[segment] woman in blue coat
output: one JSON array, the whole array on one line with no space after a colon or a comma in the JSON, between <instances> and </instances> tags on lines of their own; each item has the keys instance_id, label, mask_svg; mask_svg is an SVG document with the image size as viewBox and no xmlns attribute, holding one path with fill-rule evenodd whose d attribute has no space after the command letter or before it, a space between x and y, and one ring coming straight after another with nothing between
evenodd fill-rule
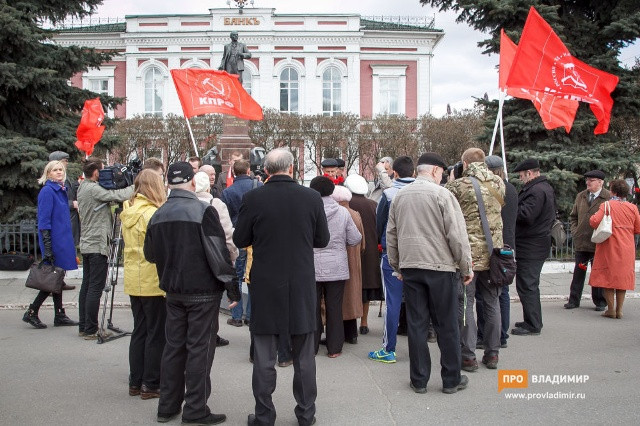
<instances>
[{"instance_id":1,"label":"woman in blue coat","mask_svg":"<svg viewBox=\"0 0 640 426\"><path fill-rule=\"evenodd\" d=\"M77 264L68 203L67 190L64 185L66 175L64 164L59 161L51 161L45 167L43 174L37 182L43 186L38 196L38 203L37 207L40 251L43 255L43 261L52 264L65 270L77 270ZM54 302L55 313L54 320L54 326L73 326L79 324L66 316L62 303L62 293L56 294L40 291L33 302L23 316L23 321L28 323L34 327L40 329L48 327L38 319L39 308L45 300L51 294Z\"/></svg>"}]
</instances>

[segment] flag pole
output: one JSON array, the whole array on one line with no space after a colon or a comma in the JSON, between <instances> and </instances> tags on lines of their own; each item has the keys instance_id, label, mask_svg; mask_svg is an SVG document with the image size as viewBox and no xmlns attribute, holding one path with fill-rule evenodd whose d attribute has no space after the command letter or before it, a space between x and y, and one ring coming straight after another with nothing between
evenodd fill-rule
<instances>
[{"instance_id":1,"label":"flag pole","mask_svg":"<svg viewBox=\"0 0 640 426\"><path fill-rule=\"evenodd\" d=\"M502 111L504 100L504 93L501 89L499 92L499 107L493 131L492 138L489 150L489 155L492 155L496 137L499 124L501 125L502 119Z\"/></svg>"},{"instance_id":2,"label":"flag pole","mask_svg":"<svg viewBox=\"0 0 640 426\"><path fill-rule=\"evenodd\" d=\"M505 180L509 181L508 180L508 175L506 157L506 153L504 135L503 124L502 113L500 116L500 129L501 147L503 163Z\"/></svg>"},{"instance_id":3,"label":"flag pole","mask_svg":"<svg viewBox=\"0 0 640 426\"><path fill-rule=\"evenodd\" d=\"M199 157L199 155L196 144L194 136L191 128L190 123L187 117L185 115L185 118L190 135L194 149L194 150L196 157Z\"/></svg>"}]
</instances>

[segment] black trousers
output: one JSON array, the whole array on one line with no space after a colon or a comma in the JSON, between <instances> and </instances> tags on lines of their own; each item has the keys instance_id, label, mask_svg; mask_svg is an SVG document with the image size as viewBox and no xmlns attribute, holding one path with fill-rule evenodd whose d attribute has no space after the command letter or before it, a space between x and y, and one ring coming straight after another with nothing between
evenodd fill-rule
<instances>
[{"instance_id":1,"label":"black trousers","mask_svg":"<svg viewBox=\"0 0 640 426\"><path fill-rule=\"evenodd\" d=\"M54 305L56 315L63 307L62 300L62 293L54 294L56 293L50 293L40 290L30 307L33 309L36 314L38 313L40 308L48 296L51 295Z\"/></svg>"},{"instance_id":2,"label":"black trousers","mask_svg":"<svg viewBox=\"0 0 640 426\"><path fill-rule=\"evenodd\" d=\"M344 341L344 326L342 316L342 308L345 279L336 281L316 282L317 290L317 309L316 313L317 321L317 326L315 340L315 354L319 349L319 344L323 329L321 314L321 301L324 296L325 303L326 323L326 332L327 350L329 354L336 354L342 352Z\"/></svg>"},{"instance_id":3,"label":"black trousers","mask_svg":"<svg viewBox=\"0 0 640 426\"><path fill-rule=\"evenodd\" d=\"M96 333L98 329L98 316L101 296L106 283L108 263L107 257L98 253L83 254L83 276L82 283L79 294L79 331L88 334Z\"/></svg>"},{"instance_id":4,"label":"black trousers","mask_svg":"<svg viewBox=\"0 0 640 426\"><path fill-rule=\"evenodd\" d=\"M343 322L344 336L345 340L348 340L353 339L358 337L358 330L357 319L354 319L350 320L344 320Z\"/></svg>"},{"instance_id":5,"label":"black trousers","mask_svg":"<svg viewBox=\"0 0 640 426\"><path fill-rule=\"evenodd\" d=\"M253 392L255 400L256 425L275 425L276 411L272 399L272 395L275 390L277 377L275 366L277 349L280 339L278 335L262 335L254 334L254 357L252 383ZM294 411L300 426L311 425L316 410L315 403L317 395L316 372L314 345L314 332L300 335L291 335L292 355L294 371L293 382L293 394L297 404Z\"/></svg>"},{"instance_id":6,"label":"black trousers","mask_svg":"<svg viewBox=\"0 0 640 426\"><path fill-rule=\"evenodd\" d=\"M407 315L407 324L410 367L410 379L415 387L426 387L431 375L431 360L427 340L430 318L436 331L438 344L441 354L440 362L443 387L448 388L457 386L460 382L461 356L460 336L458 322L458 287L454 272L448 272L419 269L402 269Z\"/></svg>"},{"instance_id":7,"label":"black trousers","mask_svg":"<svg viewBox=\"0 0 640 426\"><path fill-rule=\"evenodd\" d=\"M277 360L279 363L283 362L287 362L292 360L291 349L291 339L289 335L279 335L278 338L279 342L277 352ZM250 359L253 360L254 356L254 347L255 345L254 340L254 336L253 332L250 332Z\"/></svg>"},{"instance_id":8,"label":"black trousers","mask_svg":"<svg viewBox=\"0 0 640 426\"><path fill-rule=\"evenodd\" d=\"M517 258L516 287L522 305L523 313L523 320L527 329L538 333L543 327L542 320L539 285L541 272L545 259L529 259Z\"/></svg>"},{"instance_id":9,"label":"black trousers","mask_svg":"<svg viewBox=\"0 0 640 426\"><path fill-rule=\"evenodd\" d=\"M160 385L160 373L162 354L165 344L165 333L166 305L164 296L152 296L148 297L130 296L131 305L134 321L134 327L131 337L129 349L129 358L130 370L129 385L139 387L143 384L152 389L158 389Z\"/></svg>"},{"instance_id":10,"label":"black trousers","mask_svg":"<svg viewBox=\"0 0 640 426\"><path fill-rule=\"evenodd\" d=\"M575 254L575 265L570 290L569 302L578 306L580 305L581 298L583 291L588 263L593 263L594 252L576 251ZM604 298L603 288L597 287L591 287L592 300L595 306L606 306L606 301Z\"/></svg>"},{"instance_id":11,"label":"black trousers","mask_svg":"<svg viewBox=\"0 0 640 426\"><path fill-rule=\"evenodd\" d=\"M214 301L206 302L185 302L172 299L168 294L166 303L167 313L165 330L166 342L162 356L160 390L160 398L158 406L158 414L171 414L179 411L184 400L182 419L187 420L199 419L211 414L207 402L211 392L210 372L215 353L218 328L218 318L221 293L217 293Z\"/></svg>"}]
</instances>

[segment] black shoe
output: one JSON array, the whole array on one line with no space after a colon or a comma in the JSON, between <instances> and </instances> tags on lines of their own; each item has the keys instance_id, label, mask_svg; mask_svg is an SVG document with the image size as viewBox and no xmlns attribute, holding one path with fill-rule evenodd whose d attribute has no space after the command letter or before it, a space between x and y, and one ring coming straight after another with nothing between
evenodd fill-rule
<instances>
[{"instance_id":1,"label":"black shoe","mask_svg":"<svg viewBox=\"0 0 640 426\"><path fill-rule=\"evenodd\" d=\"M216 347L226 346L229 345L229 340L223 338L218 335L216 338Z\"/></svg>"},{"instance_id":2,"label":"black shoe","mask_svg":"<svg viewBox=\"0 0 640 426\"><path fill-rule=\"evenodd\" d=\"M521 328L526 326L526 323L523 321L519 322L517 322L513 325L517 328L519 327Z\"/></svg>"},{"instance_id":3,"label":"black shoe","mask_svg":"<svg viewBox=\"0 0 640 426\"><path fill-rule=\"evenodd\" d=\"M284 368L289 366L293 364L293 360L288 360L290 361L286 361L278 362L278 366Z\"/></svg>"},{"instance_id":4,"label":"black shoe","mask_svg":"<svg viewBox=\"0 0 640 426\"><path fill-rule=\"evenodd\" d=\"M410 386L412 390L416 393L422 394L427 393L427 391L426 387L417 387L411 382L410 381Z\"/></svg>"},{"instance_id":5,"label":"black shoe","mask_svg":"<svg viewBox=\"0 0 640 426\"><path fill-rule=\"evenodd\" d=\"M540 331L530 330L526 328L522 327L517 327L511 330L511 335L519 335L523 336L536 335L540 335Z\"/></svg>"},{"instance_id":6,"label":"black shoe","mask_svg":"<svg viewBox=\"0 0 640 426\"><path fill-rule=\"evenodd\" d=\"M499 347L503 348L507 348L508 346L507 342L505 341L506 342L501 342L501 346Z\"/></svg>"},{"instance_id":7,"label":"black shoe","mask_svg":"<svg viewBox=\"0 0 640 426\"><path fill-rule=\"evenodd\" d=\"M247 425L249 426L257 425L255 416L254 414L250 414L249 416L248 414ZM316 422L316 417L314 416L311 421L310 425L314 425ZM299 420L299 425L302 424Z\"/></svg>"},{"instance_id":8,"label":"black shoe","mask_svg":"<svg viewBox=\"0 0 640 426\"><path fill-rule=\"evenodd\" d=\"M484 346L482 341L477 341L476 345L476 349L484 349Z\"/></svg>"},{"instance_id":9,"label":"black shoe","mask_svg":"<svg viewBox=\"0 0 640 426\"><path fill-rule=\"evenodd\" d=\"M140 386L129 386L128 393L129 391L129 396L139 396L140 394Z\"/></svg>"},{"instance_id":10,"label":"black shoe","mask_svg":"<svg viewBox=\"0 0 640 426\"><path fill-rule=\"evenodd\" d=\"M327 341L326 343L326 338L321 338L321 340L319 342L320 345L325 345L326 347Z\"/></svg>"},{"instance_id":11,"label":"black shoe","mask_svg":"<svg viewBox=\"0 0 640 426\"><path fill-rule=\"evenodd\" d=\"M397 332L397 336L398 335L406 336L407 334L407 329L404 327L399 327Z\"/></svg>"},{"instance_id":12,"label":"black shoe","mask_svg":"<svg viewBox=\"0 0 640 426\"><path fill-rule=\"evenodd\" d=\"M369 329L368 326L360 326L359 328L359 332L361 335L365 335L369 333Z\"/></svg>"},{"instance_id":13,"label":"black shoe","mask_svg":"<svg viewBox=\"0 0 640 426\"><path fill-rule=\"evenodd\" d=\"M243 321L240 319L236 319L230 318L227 320L227 324L230 325L237 327L242 327L243 325Z\"/></svg>"},{"instance_id":14,"label":"black shoe","mask_svg":"<svg viewBox=\"0 0 640 426\"><path fill-rule=\"evenodd\" d=\"M222 423L226 421L226 414L216 414L210 413L209 415L200 419L190 420L182 418L182 424L203 425L211 425L218 424Z\"/></svg>"},{"instance_id":15,"label":"black shoe","mask_svg":"<svg viewBox=\"0 0 640 426\"><path fill-rule=\"evenodd\" d=\"M457 386L449 388L444 388L443 387L442 392L446 394L452 394L457 392L458 391L463 390L467 387L468 383L468 379L466 375L461 375L461 380L459 384Z\"/></svg>"},{"instance_id":16,"label":"black shoe","mask_svg":"<svg viewBox=\"0 0 640 426\"><path fill-rule=\"evenodd\" d=\"M79 323L72 320L67 316L64 309L60 309L55 315L54 320L54 326L77 326Z\"/></svg>"},{"instance_id":17,"label":"black shoe","mask_svg":"<svg viewBox=\"0 0 640 426\"><path fill-rule=\"evenodd\" d=\"M158 413L157 416L157 422L164 423L166 423L172 420L181 414L181 410L176 411L178 412L168 414L166 413Z\"/></svg>"},{"instance_id":18,"label":"black shoe","mask_svg":"<svg viewBox=\"0 0 640 426\"><path fill-rule=\"evenodd\" d=\"M606 305L603 306L601 305L594 307L595 311L605 311L607 307Z\"/></svg>"},{"instance_id":19,"label":"black shoe","mask_svg":"<svg viewBox=\"0 0 640 426\"><path fill-rule=\"evenodd\" d=\"M35 311L31 308L29 308L24 314L22 320L37 329L43 329L47 328L46 324L42 323L38 317L38 315L36 311Z\"/></svg>"},{"instance_id":20,"label":"black shoe","mask_svg":"<svg viewBox=\"0 0 640 426\"><path fill-rule=\"evenodd\" d=\"M569 303L564 304L564 308L567 309L574 309L579 307L580 306L572 302L567 302ZM516 325L517 327L517 324Z\"/></svg>"},{"instance_id":21,"label":"black shoe","mask_svg":"<svg viewBox=\"0 0 640 426\"><path fill-rule=\"evenodd\" d=\"M62 288L62 290L66 291L70 290L74 290L76 287L77 286L71 285L64 284Z\"/></svg>"},{"instance_id":22,"label":"black shoe","mask_svg":"<svg viewBox=\"0 0 640 426\"><path fill-rule=\"evenodd\" d=\"M244 319L244 321L243 321L245 325L249 326L250 324L250 319Z\"/></svg>"},{"instance_id":23,"label":"black shoe","mask_svg":"<svg viewBox=\"0 0 640 426\"><path fill-rule=\"evenodd\" d=\"M349 339L345 339L345 342L351 344L357 344L357 337L356 337Z\"/></svg>"},{"instance_id":24,"label":"black shoe","mask_svg":"<svg viewBox=\"0 0 640 426\"><path fill-rule=\"evenodd\" d=\"M437 340L437 336L435 332L436 331L430 331L428 332L427 341L430 343L435 343Z\"/></svg>"}]
</instances>

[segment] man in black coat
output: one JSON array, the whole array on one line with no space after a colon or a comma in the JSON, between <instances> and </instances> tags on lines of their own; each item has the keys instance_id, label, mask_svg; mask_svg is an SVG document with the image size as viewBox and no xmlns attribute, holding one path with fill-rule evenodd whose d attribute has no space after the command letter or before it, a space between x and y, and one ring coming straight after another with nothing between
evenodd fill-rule
<instances>
[{"instance_id":1,"label":"man in black coat","mask_svg":"<svg viewBox=\"0 0 640 426\"><path fill-rule=\"evenodd\" d=\"M179 415L184 401L183 424L215 424L225 422L225 414L212 414L206 403L211 393L210 373L215 352L219 309L222 293L226 289L232 308L241 296L235 280L235 273L225 241L225 235L217 213L213 207L202 202L195 196L194 172L191 165L185 161L169 165L167 177L171 192L167 201L154 214L149 223L144 243L144 255L148 261L156 264L161 289L166 292L166 344L162 356L160 394L157 421L165 423Z\"/></svg>"},{"instance_id":2,"label":"man in black coat","mask_svg":"<svg viewBox=\"0 0 640 426\"><path fill-rule=\"evenodd\" d=\"M554 191L548 182L545 176L541 176L539 162L535 159L527 159L518 164L515 169L524 185L518 195L518 210L516 224L516 259L517 263L516 288L523 307L523 321L515 324L512 334L517 335L539 335L543 325L541 311L539 285L541 271L545 260L549 254L551 246L551 230L556 214L556 207Z\"/></svg>"},{"instance_id":3,"label":"man in black coat","mask_svg":"<svg viewBox=\"0 0 640 426\"><path fill-rule=\"evenodd\" d=\"M276 411L271 396L276 386L275 365L279 334L291 335L292 353L294 369L293 391L296 402L295 414L300 425L309 425L315 422L315 400L317 395L314 338L316 327L316 289L313 248L321 248L327 246L330 236L320 194L293 181L293 156L287 149L275 149L265 157L264 169L270 176L264 186L245 194L240 210L233 238L235 244L240 248L253 246L253 258L249 287L252 317L250 328L254 336L253 392L256 401L255 414L249 415L248 424L253 425L274 425L276 417Z\"/></svg>"}]
</instances>

